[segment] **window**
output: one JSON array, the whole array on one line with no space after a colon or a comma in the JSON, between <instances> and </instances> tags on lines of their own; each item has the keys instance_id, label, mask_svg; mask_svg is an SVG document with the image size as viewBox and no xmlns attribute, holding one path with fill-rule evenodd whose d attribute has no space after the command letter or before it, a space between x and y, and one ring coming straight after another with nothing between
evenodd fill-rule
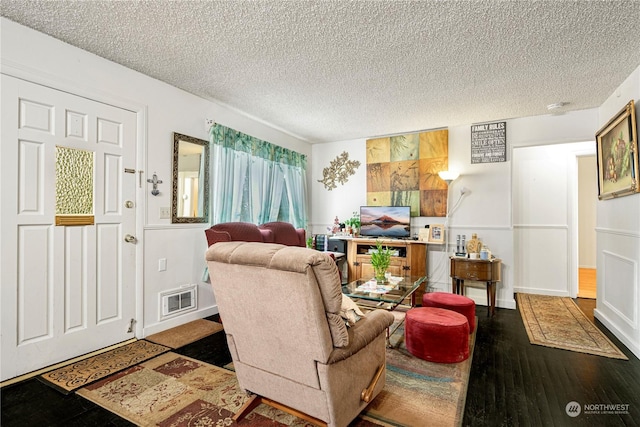
<instances>
[{"instance_id":1,"label":"window","mask_svg":"<svg viewBox=\"0 0 640 427\"><path fill-rule=\"evenodd\" d=\"M291 223L297 228L306 228L307 223L306 206L306 156L217 124L211 127L211 141L214 148L213 223L240 221L258 224L274 221L283 221Z\"/></svg>"},{"instance_id":2,"label":"window","mask_svg":"<svg viewBox=\"0 0 640 427\"><path fill-rule=\"evenodd\" d=\"M56 146L56 172L55 183L56 203L55 207L56 225L89 225L94 224L93 200L94 188L94 153L90 151Z\"/></svg>"}]
</instances>

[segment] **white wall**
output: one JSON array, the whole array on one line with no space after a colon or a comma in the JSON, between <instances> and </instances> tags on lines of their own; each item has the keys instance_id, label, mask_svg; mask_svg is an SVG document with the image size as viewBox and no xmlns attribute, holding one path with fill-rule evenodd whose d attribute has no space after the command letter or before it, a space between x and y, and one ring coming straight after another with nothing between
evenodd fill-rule
<instances>
[{"instance_id":1,"label":"white wall","mask_svg":"<svg viewBox=\"0 0 640 427\"><path fill-rule=\"evenodd\" d=\"M613 333L633 351L636 356L640 357L640 321L638 313L640 302L640 194L636 194L597 202L597 297L595 317L608 327ZM598 110L598 122L601 127L619 112L623 106L632 99L636 104L636 122L640 123L640 109L638 103L640 96L640 67L638 67L605 102Z\"/></svg>"},{"instance_id":2,"label":"white wall","mask_svg":"<svg viewBox=\"0 0 640 427\"><path fill-rule=\"evenodd\" d=\"M595 155L578 157L578 241L579 245L578 250L578 267L596 269L596 220L598 195L597 176L597 164Z\"/></svg>"},{"instance_id":3,"label":"white wall","mask_svg":"<svg viewBox=\"0 0 640 427\"><path fill-rule=\"evenodd\" d=\"M503 282L498 286L497 307L515 308L514 291L516 286L514 276L515 263L512 197L512 152L515 147L579 142L593 140L597 125L597 110L591 109L554 116L550 115L507 120L507 135L508 153L507 162L487 164L471 164L470 125L449 128L449 168L462 174L450 187L451 206L456 202L463 186L469 190L449 220L448 247L450 253L455 246L455 235L466 233L468 240L473 232L503 261ZM342 220L366 203L366 138L354 140L312 145L311 214L311 232L324 234L336 215ZM347 151L351 159L360 161L361 165L347 183L331 191L327 191L317 180L322 177L322 169L342 151ZM430 245L428 253L429 286L442 290L450 290L448 258L443 246ZM420 218L412 218L412 233L430 223L443 223L443 218ZM484 289L470 289L467 294L480 304L487 304Z\"/></svg>"},{"instance_id":4,"label":"white wall","mask_svg":"<svg viewBox=\"0 0 640 427\"><path fill-rule=\"evenodd\" d=\"M307 155L312 152L309 144L223 106L203 99L37 32L2 18L1 22L2 73L70 92L134 111L138 114L138 163L136 169L144 171L144 181L155 172L163 182L159 187L160 195L155 197L150 194L151 186L145 182L137 195L138 220L137 235L139 242L137 258L138 270L138 337L166 329L189 320L216 313L215 301L210 286L201 280L205 265L204 258L206 242L203 230L208 225L171 224L169 219L159 219L159 208L171 206L171 171L173 132L209 140L205 119L212 119L221 124ZM199 302L197 312L159 323L158 296L160 292L193 283L198 284ZM158 272L159 258L167 259L167 271Z\"/></svg>"}]
</instances>

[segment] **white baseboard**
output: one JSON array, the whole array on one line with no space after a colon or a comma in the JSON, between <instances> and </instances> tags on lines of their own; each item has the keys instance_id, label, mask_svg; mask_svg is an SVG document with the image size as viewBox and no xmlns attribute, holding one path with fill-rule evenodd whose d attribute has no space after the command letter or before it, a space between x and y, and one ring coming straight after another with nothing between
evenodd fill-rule
<instances>
[{"instance_id":1,"label":"white baseboard","mask_svg":"<svg viewBox=\"0 0 640 427\"><path fill-rule=\"evenodd\" d=\"M514 298L510 298L512 299L497 299L496 304L498 308L504 308L516 310L516 302Z\"/></svg>"},{"instance_id":2,"label":"white baseboard","mask_svg":"<svg viewBox=\"0 0 640 427\"><path fill-rule=\"evenodd\" d=\"M487 306L486 290L478 287L466 287L467 292L465 292L465 296L466 296L474 301L476 305ZM496 296L496 308L516 309L516 303L515 299L501 299ZM444 288L449 284L442 285L437 283L432 285L430 283L429 288L436 292L446 292L451 293L451 287Z\"/></svg>"},{"instance_id":3,"label":"white baseboard","mask_svg":"<svg viewBox=\"0 0 640 427\"><path fill-rule=\"evenodd\" d=\"M183 315L172 318L143 327L143 338L156 333L196 320L218 314L219 311L216 305L206 308L190 312Z\"/></svg>"},{"instance_id":4,"label":"white baseboard","mask_svg":"<svg viewBox=\"0 0 640 427\"><path fill-rule=\"evenodd\" d=\"M620 330L604 313L600 311L596 308L594 311L594 317L597 319L614 335L640 360L640 346L636 343L635 343Z\"/></svg>"},{"instance_id":5,"label":"white baseboard","mask_svg":"<svg viewBox=\"0 0 640 427\"><path fill-rule=\"evenodd\" d=\"M516 303L514 299L508 300L496 298L496 308L505 309L516 309ZM471 295L465 295L475 301L475 305L487 306L487 301L486 297L478 297Z\"/></svg>"}]
</instances>

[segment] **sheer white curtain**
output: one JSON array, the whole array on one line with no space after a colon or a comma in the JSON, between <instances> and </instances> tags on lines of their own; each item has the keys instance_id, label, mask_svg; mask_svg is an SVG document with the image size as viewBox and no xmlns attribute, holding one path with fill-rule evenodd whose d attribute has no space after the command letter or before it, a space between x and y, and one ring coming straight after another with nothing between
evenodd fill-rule
<instances>
[{"instance_id":1,"label":"sheer white curtain","mask_svg":"<svg viewBox=\"0 0 640 427\"><path fill-rule=\"evenodd\" d=\"M306 228L307 223L306 164L306 156L247 135L229 128L217 124L211 127L211 140L213 147L214 180L213 185L213 211L212 220L214 224L233 221L245 221L257 224L273 221L284 221L292 223L295 227Z\"/></svg>"},{"instance_id":2,"label":"sheer white curtain","mask_svg":"<svg viewBox=\"0 0 640 427\"><path fill-rule=\"evenodd\" d=\"M257 224L273 221L277 219L282 196L282 189L284 185L284 180L280 165L275 162L256 157L254 157L249 172L252 184L250 188L250 196L251 200L250 209L251 214L250 221Z\"/></svg>"},{"instance_id":3,"label":"sheer white curtain","mask_svg":"<svg viewBox=\"0 0 640 427\"><path fill-rule=\"evenodd\" d=\"M242 203L244 179L247 167L249 163L250 157L247 153L237 152L233 149L224 147L220 145L213 145L214 164L213 173L212 201L214 207L212 220L214 224L218 223L234 221L240 221Z\"/></svg>"},{"instance_id":4,"label":"sheer white curtain","mask_svg":"<svg viewBox=\"0 0 640 427\"><path fill-rule=\"evenodd\" d=\"M307 213L306 202L306 197L300 197L301 193L306 195L307 182L306 184L306 171L294 166L284 165L283 168L285 186L288 198L290 202L288 208L288 217L287 221L295 225L298 224L306 224Z\"/></svg>"}]
</instances>

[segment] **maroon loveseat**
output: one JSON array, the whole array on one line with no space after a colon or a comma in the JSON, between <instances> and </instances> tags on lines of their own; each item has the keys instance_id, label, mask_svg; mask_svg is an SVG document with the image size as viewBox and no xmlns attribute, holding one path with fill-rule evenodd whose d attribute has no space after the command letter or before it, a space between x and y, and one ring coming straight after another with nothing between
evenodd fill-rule
<instances>
[{"instance_id":1,"label":"maroon loveseat","mask_svg":"<svg viewBox=\"0 0 640 427\"><path fill-rule=\"evenodd\" d=\"M243 222L229 222L217 224L205 230L208 246L219 242L238 241L255 242L276 243L291 246L296 246L305 247L306 243L305 230L301 228L295 229L292 224L285 222L271 222L259 225Z\"/></svg>"},{"instance_id":2,"label":"maroon loveseat","mask_svg":"<svg viewBox=\"0 0 640 427\"><path fill-rule=\"evenodd\" d=\"M275 243L290 246L295 246L306 247L306 234L304 229L301 228L295 229L292 224L285 222L272 222L256 225L252 223L242 222L228 222L215 225L205 230L205 232L209 247L214 244L219 242L240 241L252 242ZM333 253L328 255L335 260ZM342 273L339 269L339 274L342 281Z\"/></svg>"}]
</instances>

